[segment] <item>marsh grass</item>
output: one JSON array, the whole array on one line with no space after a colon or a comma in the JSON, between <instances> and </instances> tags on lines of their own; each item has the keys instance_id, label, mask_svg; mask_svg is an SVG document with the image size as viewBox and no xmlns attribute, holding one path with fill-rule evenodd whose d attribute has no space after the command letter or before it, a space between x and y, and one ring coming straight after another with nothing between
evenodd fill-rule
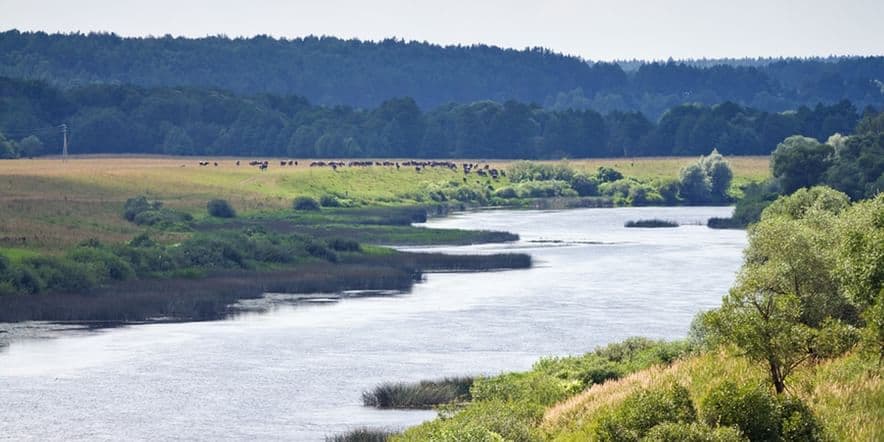
<instances>
[{"instance_id":1,"label":"marsh grass","mask_svg":"<svg viewBox=\"0 0 884 442\"><path fill-rule=\"evenodd\" d=\"M357 428L344 434L326 437L325 442L385 442L397 433L389 430L369 428Z\"/></svg>"},{"instance_id":2,"label":"marsh grass","mask_svg":"<svg viewBox=\"0 0 884 442\"><path fill-rule=\"evenodd\" d=\"M644 219L640 220L631 220L626 222L624 226L628 228L672 228L679 227L678 223L674 221L658 219Z\"/></svg>"},{"instance_id":3,"label":"marsh grass","mask_svg":"<svg viewBox=\"0 0 884 442\"><path fill-rule=\"evenodd\" d=\"M470 388L475 380L471 377L454 377L437 380L426 380L415 383L386 383L379 385L370 391L363 392L362 397L364 406L380 408L409 409L428 409L438 405L456 402L463 402L471 400Z\"/></svg>"}]
</instances>

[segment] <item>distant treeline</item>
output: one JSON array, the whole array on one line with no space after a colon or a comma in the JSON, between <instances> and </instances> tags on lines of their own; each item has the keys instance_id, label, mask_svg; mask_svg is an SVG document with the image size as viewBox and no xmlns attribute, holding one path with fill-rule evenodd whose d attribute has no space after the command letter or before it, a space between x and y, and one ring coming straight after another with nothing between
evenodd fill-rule
<instances>
[{"instance_id":1,"label":"distant treeline","mask_svg":"<svg viewBox=\"0 0 884 442\"><path fill-rule=\"evenodd\" d=\"M113 34L51 34L12 31L0 33L0 75L17 78L42 79L65 88L98 83L133 84L148 87L180 87L219 88L239 94L300 95L317 104L372 108L393 97L412 97L421 108L430 109L450 102L467 103L484 100L536 103L555 109L586 108L605 113L613 111L640 111L654 121L669 108L689 101L710 105L728 101L766 111L782 111L820 102L833 103L846 98L859 107L884 105L884 57L846 57L833 59L695 60L646 63L594 63L541 48L515 50L483 45L445 46L391 39L377 42L321 37L279 39L263 36L248 38L211 37L195 39L166 37L122 38Z\"/></svg>"},{"instance_id":2,"label":"distant treeline","mask_svg":"<svg viewBox=\"0 0 884 442\"><path fill-rule=\"evenodd\" d=\"M304 97L267 95L241 96L218 90L178 88L144 88L126 85L92 85L69 89L56 88L44 82L0 78L0 130L9 141L0 140L0 157L31 156L59 152L61 136L56 126L65 122L69 128L71 153L131 153L313 157L537 158L692 155L708 153L714 146L724 155L768 154L786 137L799 133L824 141L833 133L850 134L862 116L876 113L871 107L861 113L849 102L800 108L793 112L769 113L727 102L716 106L680 105L668 110L657 124L638 112L612 112L606 115L590 110L549 110L515 101L444 105L424 113L410 97L385 100L378 108L365 110L342 106L330 107L311 105Z\"/></svg>"}]
</instances>

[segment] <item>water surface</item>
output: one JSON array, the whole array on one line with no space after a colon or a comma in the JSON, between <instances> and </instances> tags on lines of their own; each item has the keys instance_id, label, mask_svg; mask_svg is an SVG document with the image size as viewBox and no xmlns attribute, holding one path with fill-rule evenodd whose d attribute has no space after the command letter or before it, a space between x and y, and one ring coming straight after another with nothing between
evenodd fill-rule
<instances>
[{"instance_id":1,"label":"water surface","mask_svg":"<svg viewBox=\"0 0 884 442\"><path fill-rule=\"evenodd\" d=\"M713 216L728 216L731 208L665 208L584 209L565 211L480 211L430 221L429 226L507 230L522 235L518 243L433 249L475 253L516 251L532 254L536 266L529 270L455 274L431 274L410 293L397 296L355 298L332 303L283 305L272 311L213 322L143 325L15 342L0 353L0 439L31 440L257 439L316 440L360 426L400 428L434 417L434 411L380 411L362 407L359 393L383 381L408 381L464 374L487 374L526 369L540 356L584 353L597 346L637 335L668 339L684 337L695 312L717 306L737 271L746 240L744 231L712 230L698 224ZM673 229L625 229L624 221L653 217L675 220L686 225Z\"/></svg>"}]
</instances>

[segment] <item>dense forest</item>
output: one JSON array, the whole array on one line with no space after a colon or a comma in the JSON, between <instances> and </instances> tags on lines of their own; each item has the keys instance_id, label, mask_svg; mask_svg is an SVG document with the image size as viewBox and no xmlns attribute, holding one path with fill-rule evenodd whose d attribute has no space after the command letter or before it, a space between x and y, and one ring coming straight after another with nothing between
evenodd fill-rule
<instances>
[{"instance_id":1,"label":"dense forest","mask_svg":"<svg viewBox=\"0 0 884 442\"><path fill-rule=\"evenodd\" d=\"M714 105L727 101L768 112L780 112L820 102L830 104L846 99L859 108L884 105L884 57L857 57L806 59L692 60L681 62L644 62L596 63L538 48L515 50L483 45L445 46L392 39L376 42L320 37L277 39L265 36L233 39L221 36L193 39L168 37L126 38L104 33L53 34L12 31L0 32L0 76L44 80L63 88L102 83L137 85L147 87L180 87L217 88L244 95L299 95L319 105L373 108L394 97L410 97L424 111L449 103L468 103L484 101L536 103L552 109L591 109L605 114L613 111L641 112L654 122L668 109L686 102Z\"/></svg>"},{"instance_id":2,"label":"dense forest","mask_svg":"<svg viewBox=\"0 0 884 442\"><path fill-rule=\"evenodd\" d=\"M861 118L877 113L872 107L860 111L847 100L830 105L802 106L791 112L771 113L728 102L716 105L685 104L672 107L656 123L641 113L613 111L604 115L592 110L555 110L515 101L448 104L425 111L411 98L392 98L371 109L314 105L301 96L239 95L221 90L96 84L64 89L41 81L0 78L0 158L60 153L61 143L60 123L68 124L70 147L72 153L130 153L312 157L537 158L691 155L704 154L715 148L724 155L768 154L787 137L798 133L825 142L833 133L851 134Z\"/></svg>"}]
</instances>

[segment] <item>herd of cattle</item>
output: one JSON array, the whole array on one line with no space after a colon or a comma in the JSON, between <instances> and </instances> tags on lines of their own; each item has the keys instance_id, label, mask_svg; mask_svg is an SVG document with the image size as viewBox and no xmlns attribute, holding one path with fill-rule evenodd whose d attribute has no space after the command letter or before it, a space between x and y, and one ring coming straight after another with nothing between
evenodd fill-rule
<instances>
[{"instance_id":1,"label":"herd of cattle","mask_svg":"<svg viewBox=\"0 0 884 442\"><path fill-rule=\"evenodd\" d=\"M482 166L478 163L463 163L459 165L455 162L449 161L420 161L416 160L398 161L351 161L347 162L341 161L312 161L308 167L328 167L334 170L345 167L395 167L398 171L402 168L412 168L417 172L430 168L442 168L456 171L461 170L465 176L475 171L477 175L494 179L507 176L505 171L493 168L486 164ZM265 160L259 161L253 160L246 163L250 166L258 167L261 171L265 171L269 166L269 161ZM280 160L280 166L298 166L298 160ZM203 166L215 165L215 167L219 166L219 162L200 161L198 165ZM234 164L239 167L242 161L238 160Z\"/></svg>"}]
</instances>

